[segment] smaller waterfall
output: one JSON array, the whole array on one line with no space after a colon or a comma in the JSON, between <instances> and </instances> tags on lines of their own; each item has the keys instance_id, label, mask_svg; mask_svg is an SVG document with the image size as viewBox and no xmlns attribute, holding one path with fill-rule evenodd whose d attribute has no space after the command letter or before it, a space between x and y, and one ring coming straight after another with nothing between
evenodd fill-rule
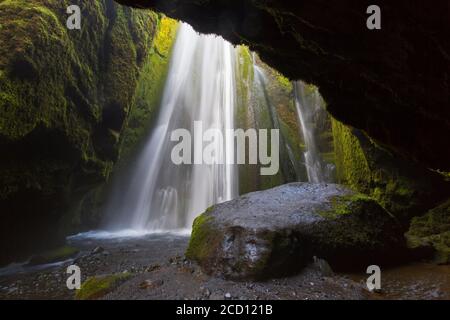
<instances>
[{"instance_id":1,"label":"smaller waterfall","mask_svg":"<svg viewBox=\"0 0 450 320\"><path fill-rule=\"evenodd\" d=\"M280 144L280 169L285 178L288 177L284 182L289 182L294 181L299 178L297 167L295 164L295 158L289 145L281 130L280 122L278 112L273 102L268 89L270 82L263 67L260 67L257 62L257 57L255 53L252 54L254 78L254 94L255 94L258 106L257 110L261 113L267 112L269 116L271 128L280 130L279 142ZM296 176L291 178L291 173Z\"/></svg>"},{"instance_id":2,"label":"smaller waterfall","mask_svg":"<svg viewBox=\"0 0 450 320\"><path fill-rule=\"evenodd\" d=\"M300 81L293 82L296 109L305 143L306 149L304 153L305 165L309 182L314 183L330 182L332 173L331 172L335 167L324 162L321 157L317 141L315 125L315 117L324 107L324 102L317 89L315 89L307 93L305 89L306 85Z\"/></svg>"}]
</instances>

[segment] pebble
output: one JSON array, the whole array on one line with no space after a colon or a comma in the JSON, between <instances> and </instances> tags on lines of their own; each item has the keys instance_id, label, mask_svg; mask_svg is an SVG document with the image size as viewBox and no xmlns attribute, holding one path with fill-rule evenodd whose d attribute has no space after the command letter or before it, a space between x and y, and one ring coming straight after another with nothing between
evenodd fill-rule
<instances>
[{"instance_id":1,"label":"pebble","mask_svg":"<svg viewBox=\"0 0 450 320\"><path fill-rule=\"evenodd\" d=\"M227 294L226 292L224 296L225 298L226 299L231 299L231 294L227 292Z\"/></svg>"},{"instance_id":2,"label":"pebble","mask_svg":"<svg viewBox=\"0 0 450 320\"><path fill-rule=\"evenodd\" d=\"M212 293L209 297L210 300L221 300L223 299L223 295L221 295L217 293Z\"/></svg>"},{"instance_id":3,"label":"pebble","mask_svg":"<svg viewBox=\"0 0 450 320\"><path fill-rule=\"evenodd\" d=\"M92 253L93 254L97 254L103 252L104 250L104 248L100 246L96 247L92 250L91 254Z\"/></svg>"},{"instance_id":4,"label":"pebble","mask_svg":"<svg viewBox=\"0 0 450 320\"><path fill-rule=\"evenodd\" d=\"M142 289L153 289L162 286L164 282L162 281L164 280L145 280L138 286Z\"/></svg>"}]
</instances>

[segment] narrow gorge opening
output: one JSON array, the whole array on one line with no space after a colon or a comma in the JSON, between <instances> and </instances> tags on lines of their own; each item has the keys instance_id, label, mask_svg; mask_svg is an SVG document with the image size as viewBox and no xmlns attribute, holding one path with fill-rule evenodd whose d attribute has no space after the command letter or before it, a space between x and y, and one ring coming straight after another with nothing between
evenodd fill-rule
<instances>
[{"instance_id":1,"label":"narrow gorge opening","mask_svg":"<svg viewBox=\"0 0 450 320\"><path fill-rule=\"evenodd\" d=\"M418 298L450 297L449 255L450 179L447 154L439 138L448 135L448 114L442 106L448 101L447 34L448 19L439 18L449 4L442 0L410 7L399 1L383 7L383 19L390 20L382 29L368 30L364 25L365 4L304 3L211 1L73 0L72 10L79 8L81 30L67 27L67 1L45 0L0 1L0 148L0 247L0 298L101 298L237 298L254 299L367 298L366 290L355 284L366 277L367 266L379 266L383 271L384 298L409 297L411 285L419 276L426 289L411 295ZM65 289L66 268L75 263L83 272L81 291Z\"/></svg>"},{"instance_id":2,"label":"narrow gorge opening","mask_svg":"<svg viewBox=\"0 0 450 320\"><path fill-rule=\"evenodd\" d=\"M193 140L200 141L200 147L204 147L203 137L194 131L195 122L200 122L204 130L217 129L224 133L227 129L275 129L280 131L280 169L275 180L266 182L256 181L244 187L254 191L292 181L304 181L314 183L333 182L334 164L325 162L322 158L316 136L331 131L331 127L322 124L331 122L317 88L299 81L291 83L283 76L260 61L256 54L244 46L236 47L217 35L201 35L185 23L180 23L171 53L167 77L163 91L157 119L143 144L142 150L138 151L134 167L124 169L125 174L116 181L106 206L104 228L108 230L116 230L118 236L156 232L189 232L196 217L213 205L234 199L249 190L241 190L239 181L246 179L247 171L258 164L230 164L230 159L237 163L236 136L225 136L220 139L211 139L214 149L214 164L174 164L171 158L176 143L171 138L172 132L180 128L188 131ZM246 159L250 159L249 150L254 142L246 135L245 151ZM274 95L280 95L282 100L290 105L274 105ZM330 141L326 141L328 150L332 154ZM195 153L195 145L189 153ZM294 116L298 119L285 119ZM273 178L258 177L268 180Z\"/></svg>"}]
</instances>

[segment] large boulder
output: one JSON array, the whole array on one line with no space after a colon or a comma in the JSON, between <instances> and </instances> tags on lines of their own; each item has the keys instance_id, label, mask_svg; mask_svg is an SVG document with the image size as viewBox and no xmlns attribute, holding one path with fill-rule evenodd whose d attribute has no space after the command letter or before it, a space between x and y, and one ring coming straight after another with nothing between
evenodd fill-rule
<instances>
[{"instance_id":1,"label":"large boulder","mask_svg":"<svg viewBox=\"0 0 450 320\"><path fill-rule=\"evenodd\" d=\"M257 279L290 274L299 270L315 256L326 259L335 270L352 269L364 270L370 264L384 265L387 261L396 261L404 245L403 236L395 219L374 200L368 197L354 192L340 185L326 184L291 183L267 190L247 194L237 199L213 206L194 221L192 235L186 254L188 258L196 260L207 273L234 279Z\"/></svg>"}]
</instances>

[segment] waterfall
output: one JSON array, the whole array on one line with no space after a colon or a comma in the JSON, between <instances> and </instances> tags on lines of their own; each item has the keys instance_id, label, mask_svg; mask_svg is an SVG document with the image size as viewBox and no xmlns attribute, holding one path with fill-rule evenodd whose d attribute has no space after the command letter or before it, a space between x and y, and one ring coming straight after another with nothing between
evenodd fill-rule
<instances>
[{"instance_id":1,"label":"waterfall","mask_svg":"<svg viewBox=\"0 0 450 320\"><path fill-rule=\"evenodd\" d=\"M308 181L312 183L330 182L331 178L331 171L334 169L332 165L325 163L321 158L317 141L315 124L315 117L320 111L324 109L324 103L316 87L307 94L305 89L306 85L300 81L293 82L296 109L303 136L306 149L304 153L304 158Z\"/></svg>"},{"instance_id":2,"label":"waterfall","mask_svg":"<svg viewBox=\"0 0 450 320\"><path fill-rule=\"evenodd\" d=\"M276 108L272 102L268 89L269 85L269 81L263 68L258 65L256 55L254 52L252 56L253 61L254 81L254 85L253 89L256 97L256 103L260 106L256 109L261 113L263 113L265 109L268 113L270 120L270 126L271 128L280 130L280 124ZM279 138L280 148L280 170L288 177L289 168L290 166L298 179L299 176L297 172L293 153L283 134L281 133Z\"/></svg>"},{"instance_id":3,"label":"waterfall","mask_svg":"<svg viewBox=\"0 0 450 320\"><path fill-rule=\"evenodd\" d=\"M233 141L224 137L224 143L217 148L218 164L174 165L171 160L171 150L176 143L170 141L171 132L181 127L191 131L192 141L198 144L203 138L194 135L194 121L202 121L203 130L214 128L223 131L234 128L234 117L236 94L235 74L236 52L232 45L219 37L211 35L199 35L188 24L181 24L174 46L157 123L138 158L137 163L126 184L121 186L113 196L107 210L115 212L117 219L112 223L115 229L126 228L138 230L169 230L191 228L194 218L213 204L229 200L237 196L237 171L233 165L226 165L234 154ZM221 142L214 140L216 144Z\"/></svg>"}]
</instances>

